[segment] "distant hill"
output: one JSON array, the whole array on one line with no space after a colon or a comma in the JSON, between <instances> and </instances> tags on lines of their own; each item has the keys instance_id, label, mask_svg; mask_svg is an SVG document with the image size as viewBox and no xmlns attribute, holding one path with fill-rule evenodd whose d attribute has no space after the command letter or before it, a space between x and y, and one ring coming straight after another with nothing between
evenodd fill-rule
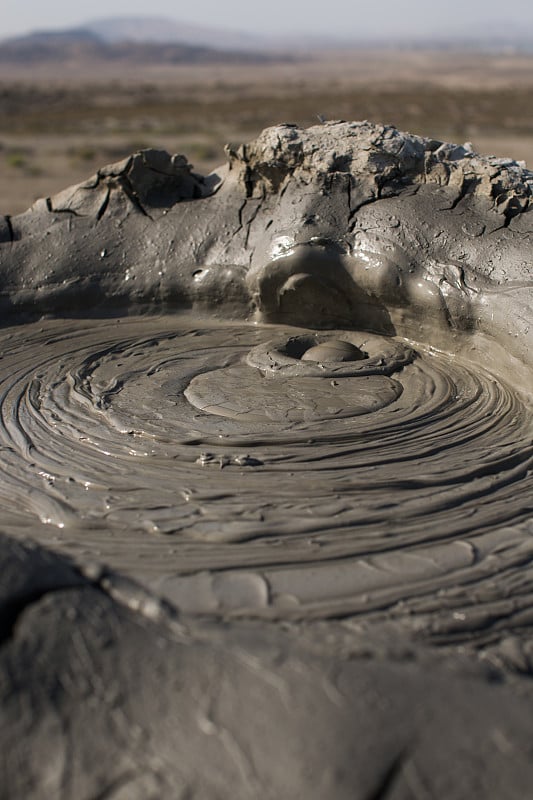
<instances>
[{"instance_id":1,"label":"distant hill","mask_svg":"<svg viewBox=\"0 0 533 800\"><path fill-rule=\"evenodd\" d=\"M351 38L337 38L329 36L295 34L263 35L237 30L181 22L170 18L134 16L92 20L76 28L50 31L38 31L14 38L0 40L0 63L32 64L42 60L57 63L74 58L109 60L129 60L133 62L170 63L233 62L262 62L268 60L289 61L323 50L355 46ZM176 51L168 45L179 46Z\"/></svg>"},{"instance_id":2,"label":"distant hill","mask_svg":"<svg viewBox=\"0 0 533 800\"><path fill-rule=\"evenodd\" d=\"M0 64L24 65L57 64L72 62L114 62L138 64L189 64L212 63L260 63L271 60L272 56L260 50L217 49L205 45L151 38L141 38L141 28L137 28L137 36L127 36L128 24L121 35L117 20L112 34L102 35L98 32L98 22L93 29L86 27L66 30L38 32L6 40L0 42Z\"/></svg>"},{"instance_id":3,"label":"distant hill","mask_svg":"<svg viewBox=\"0 0 533 800\"><path fill-rule=\"evenodd\" d=\"M169 18L155 17L119 17L89 21L82 26L84 30L94 34L101 40L109 43L130 42L178 43L213 48L217 50L245 51L254 50L269 50L275 43L272 38L246 32L181 22Z\"/></svg>"},{"instance_id":4,"label":"distant hill","mask_svg":"<svg viewBox=\"0 0 533 800\"><path fill-rule=\"evenodd\" d=\"M261 35L233 29L187 23L164 17L131 16L92 20L76 28L52 31L40 31L0 41L0 64L25 65L97 62L104 63L141 64L261 63L273 60L290 61L326 50L361 49L417 50L466 50L476 52L533 52L533 34L519 26L508 23L460 27L450 20L431 33L377 38L347 28L341 37L300 34Z\"/></svg>"}]
</instances>

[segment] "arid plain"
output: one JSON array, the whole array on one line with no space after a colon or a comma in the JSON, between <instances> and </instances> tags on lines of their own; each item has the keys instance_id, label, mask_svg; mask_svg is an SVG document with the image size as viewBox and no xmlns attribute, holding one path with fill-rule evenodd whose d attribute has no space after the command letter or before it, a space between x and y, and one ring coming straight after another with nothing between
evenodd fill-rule
<instances>
[{"instance_id":1,"label":"arid plain","mask_svg":"<svg viewBox=\"0 0 533 800\"><path fill-rule=\"evenodd\" d=\"M3 65L0 74L0 213L14 215L23 211L39 197L48 196L93 174L97 168L147 146L185 154L198 172L207 172L224 161L223 144L251 140L265 127L287 121L306 127L317 123L318 118L361 120L390 124L421 135L462 143L469 140L479 152L511 157L533 165L533 56L513 53L479 54L456 51L368 50L298 55L262 64L189 65L136 67L118 62L112 65L73 63L60 67L29 68Z\"/></svg>"}]
</instances>

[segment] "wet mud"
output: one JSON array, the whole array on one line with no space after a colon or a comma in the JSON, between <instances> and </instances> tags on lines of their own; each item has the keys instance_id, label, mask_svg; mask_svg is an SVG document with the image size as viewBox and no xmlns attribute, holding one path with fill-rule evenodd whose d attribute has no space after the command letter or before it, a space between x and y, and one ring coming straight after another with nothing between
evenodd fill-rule
<instances>
[{"instance_id":1,"label":"wet mud","mask_svg":"<svg viewBox=\"0 0 533 800\"><path fill-rule=\"evenodd\" d=\"M532 511L531 407L526 394L481 365L415 342L354 331L317 332L273 325L234 324L181 316L89 321L46 321L2 332L2 463L1 500L4 510L47 524L40 538L81 561L87 553L151 586L184 611L249 613L252 609L265 616L316 617L343 616L401 602L406 616L425 599L462 584L488 586L505 578L513 555L499 552L498 528L527 521ZM356 360L335 360L343 341Z\"/></svg>"},{"instance_id":2,"label":"wet mud","mask_svg":"<svg viewBox=\"0 0 533 800\"><path fill-rule=\"evenodd\" d=\"M3 704L22 744L4 770L5 797L45 797L44 790L66 797L190 798L309 797L522 797L531 779L529 751L533 638L533 444L529 218L533 177L519 165L366 123L338 123L303 131L287 125L229 155L229 168L205 179L192 173L185 159L147 150L5 223L0 265L4 325L0 331L0 502L2 509L1 654L7 689ZM13 767L29 742L35 754L24 780ZM71 733L80 725L102 730L102 753L95 738ZM29 707L33 728L16 711Z\"/></svg>"}]
</instances>

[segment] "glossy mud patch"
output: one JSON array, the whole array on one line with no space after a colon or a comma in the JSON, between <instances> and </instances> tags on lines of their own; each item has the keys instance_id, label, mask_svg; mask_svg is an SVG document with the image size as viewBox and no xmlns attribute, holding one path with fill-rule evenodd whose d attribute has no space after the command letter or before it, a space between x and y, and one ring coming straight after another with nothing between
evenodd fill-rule
<instances>
[{"instance_id":1,"label":"glossy mud patch","mask_svg":"<svg viewBox=\"0 0 533 800\"><path fill-rule=\"evenodd\" d=\"M191 404L205 412L237 419L245 424L289 426L293 423L349 418L374 411L396 401L404 389L401 382L388 377L416 356L411 349L397 342L391 346L384 337L343 332L344 340L335 335L315 334L291 336L279 342L270 341L251 349L243 363L205 372L195 377L186 388L185 395ZM368 353L363 347L372 351L372 358Z\"/></svg>"},{"instance_id":2,"label":"glossy mud patch","mask_svg":"<svg viewBox=\"0 0 533 800\"><path fill-rule=\"evenodd\" d=\"M149 583L182 607L194 611L231 610L277 615L320 616L343 615L399 606L403 615L438 593L444 608L443 593L474 584L487 590L496 575L502 592L515 580L513 565L531 557L533 548L525 534L502 535L501 527L525 520L531 512L533 447L530 411L513 387L471 362L404 340L349 331L316 332L271 325L219 324L183 316L102 321L53 321L2 331L1 477L0 500L13 519L41 519L44 541L76 556L88 554ZM341 341L357 359L333 358ZM311 348L321 348L317 360L303 358Z\"/></svg>"}]
</instances>

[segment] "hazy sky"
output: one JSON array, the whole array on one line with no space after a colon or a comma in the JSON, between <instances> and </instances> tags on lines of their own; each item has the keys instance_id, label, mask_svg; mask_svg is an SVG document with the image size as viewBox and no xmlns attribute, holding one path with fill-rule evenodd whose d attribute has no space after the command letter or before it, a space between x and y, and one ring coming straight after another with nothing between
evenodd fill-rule
<instances>
[{"instance_id":1,"label":"hazy sky","mask_svg":"<svg viewBox=\"0 0 533 800\"><path fill-rule=\"evenodd\" d=\"M499 0L445 0L441 3L422 0L305 0L202 0L182 4L170 0L92 0L91 5L62 0L0 0L0 38L37 29L70 27L91 19L113 16L166 16L186 22L214 25L236 30L272 33L277 31L318 33L352 37L358 34L368 36L436 33L439 29L447 33L461 27L474 30L480 27L493 31L510 26L514 31L533 32L533 0L514 0L504 3Z\"/></svg>"}]
</instances>

